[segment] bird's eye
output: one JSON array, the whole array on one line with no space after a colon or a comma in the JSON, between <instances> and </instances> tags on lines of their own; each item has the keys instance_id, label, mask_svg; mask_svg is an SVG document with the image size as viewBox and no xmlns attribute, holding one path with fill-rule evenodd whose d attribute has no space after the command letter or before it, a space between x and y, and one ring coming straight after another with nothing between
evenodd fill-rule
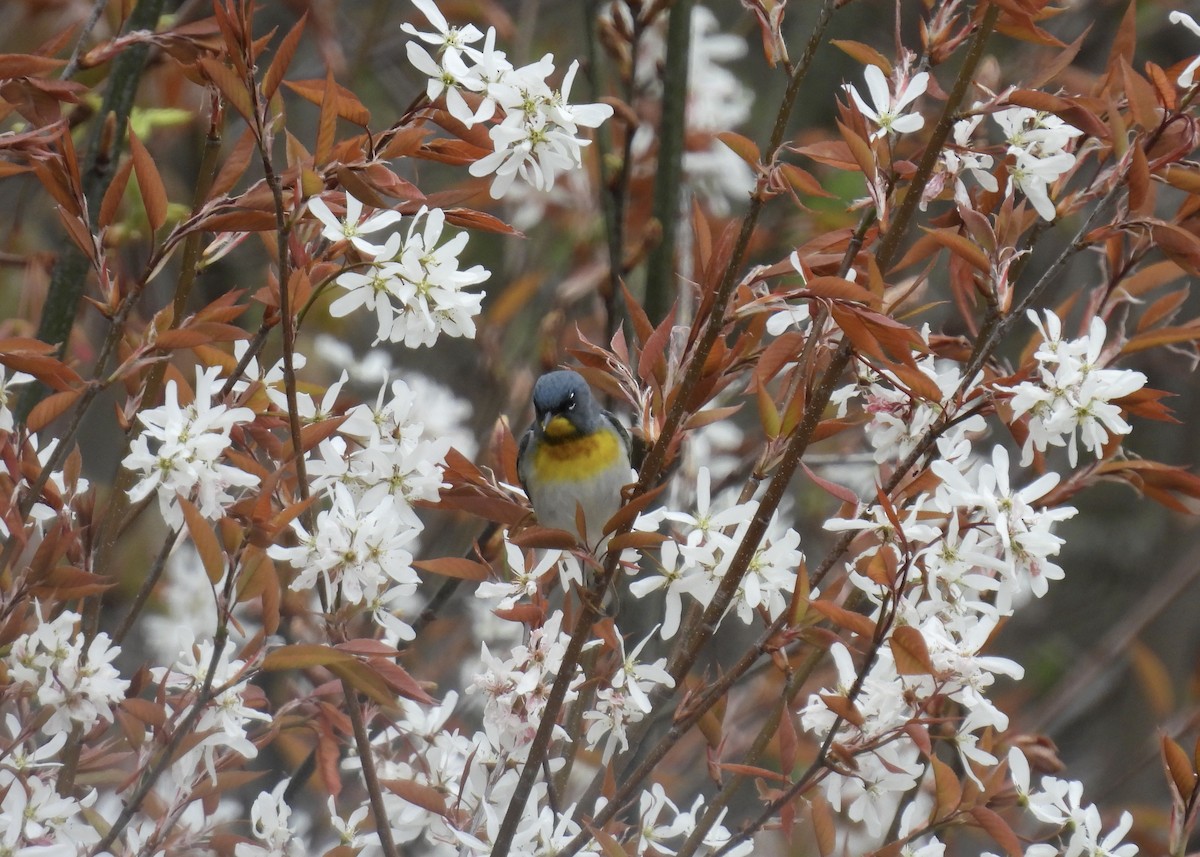
<instances>
[{"instance_id":1,"label":"bird's eye","mask_svg":"<svg viewBox=\"0 0 1200 857\"><path fill-rule=\"evenodd\" d=\"M576 401L573 393L568 399L568 403L566 408L568 411L574 409L576 405Z\"/></svg>"}]
</instances>

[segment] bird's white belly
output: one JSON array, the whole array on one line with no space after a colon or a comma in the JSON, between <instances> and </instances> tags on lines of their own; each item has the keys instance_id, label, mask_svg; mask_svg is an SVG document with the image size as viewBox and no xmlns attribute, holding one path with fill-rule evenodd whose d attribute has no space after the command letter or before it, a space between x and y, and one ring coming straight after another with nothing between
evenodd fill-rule
<instances>
[{"instance_id":1,"label":"bird's white belly","mask_svg":"<svg viewBox=\"0 0 1200 857\"><path fill-rule=\"evenodd\" d=\"M586 529L587 542L591 545L598 544L604 526L621 506L621 487L633 481L632 472L628 467L614 467L594 478L583 482L555 481L540 486L532 492L531 500L541 526L577 533L576 517L577 507L581 507Z\"/></svg>"}]
</instances>

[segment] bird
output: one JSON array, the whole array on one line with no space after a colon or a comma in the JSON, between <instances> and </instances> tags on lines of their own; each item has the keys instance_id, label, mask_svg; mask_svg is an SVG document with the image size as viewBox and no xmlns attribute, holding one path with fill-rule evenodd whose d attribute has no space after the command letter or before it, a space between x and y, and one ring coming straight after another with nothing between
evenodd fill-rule
<instances>
[{"instance_id":1,"label":"bird","mask_svg":"<svg viewBox=\"0 0 1200 857\"><path fill-rule=\"evenodd\" d=\"M518 474L541 526L576 533L587 547L594 550L602 546L602 528L622 505L622 487L632 481L630 434L615 416L601 407L584 378L573 370L557 370L538 377L531 396L536 418L521 439L518 451ZM582 533L576 515L582 512Z\"/></svg>"}]
</instances>

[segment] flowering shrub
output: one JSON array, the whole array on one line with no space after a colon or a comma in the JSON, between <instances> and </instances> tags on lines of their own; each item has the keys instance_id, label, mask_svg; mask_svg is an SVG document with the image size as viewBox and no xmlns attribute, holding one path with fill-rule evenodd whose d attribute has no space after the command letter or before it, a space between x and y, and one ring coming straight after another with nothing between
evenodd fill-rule
<instances>
[{"instance_id":1,"label":"flowering shrub","mask_svg":"<svg viewBox=\"0 0 1200 857\"><path fill-rule=\"evenodd\" d=\"M396 4L384 21L314 3L298 21L242 0L217 0L197 19L165 16L161 0L96 7L86 24L0 51L0 186L14 202L0 359L0 715L0 855L492 855L999 854L1033 857L1187 852L1198 813L1194 713L1163 721L1158 746L1167 788L1130 810L1065 763L1028 710L1027 668L1002 647L1003 629L1074 576L1069 527L1090 519L1084 493L1103 479L1183 515L1196 511L1200 478L1129 443L1149 423L1177 421L1162 399L1196 361L1200 329L1180 280L1200 274L1196 20L1135 5L1113 32L1061 40L1094 4L1007 0L791 4L747 0L736 9L628 0L562 5L588 25L578 42L521 19L496 2ZM597 550L536 524L518 480L512 419L524 425L533 376L569 362L634 426L639 464ZM390 70L365 84L350 57L356 26L365 51L385 27ZM830 38L837 21L895 10L894 38L864 22L860 42ZM1162 665L1123 628L1150 696L1170 697ZM1111 40L1103 69L1076 56ZM29 5L30 34L54 11ZM559 54L523 61L544 38Z\"/></svg>"}]
</instances>

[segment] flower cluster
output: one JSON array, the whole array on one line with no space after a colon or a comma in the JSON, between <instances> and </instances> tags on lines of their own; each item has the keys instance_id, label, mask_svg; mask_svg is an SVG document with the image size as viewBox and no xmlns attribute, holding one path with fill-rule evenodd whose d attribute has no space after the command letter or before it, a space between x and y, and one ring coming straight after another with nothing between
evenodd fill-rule
<instances>
[{"instance_id":1,"label":"flower cluster","mask_svg":"<svg viewBox=\"0 0 1200 857\"><path fill-rule=\"evenodd\" d=\"M667 640L678 631L682 612L682 596L686 594L706 607L710 604L757 509L757 503L752 501L719 509L713 508L710 487L711 477L708 467L700 467L697 478L696 512L667 511L666 518L680 528L682 541L667 540L655 562L657 573L630 583L630 592L639 599L660 588L665 594L665 609L660 635ZM800 535L793 529L776 527L773 519L772 526L753 556L730 607L744 623L750 624L759 610L772 620L785 611L795 584L797 570L804 556L799 549Z\"/></svg>"},{"instance_id":2,"label":"flower cluster","mask_svg":"<svg viewBox=\"0 0 1200 857\"><path fill-rule=\"evenodd\" d=\"M1029 762L1019 748L1013 747L1008 753L1009 772L1019 801L1037 820L1057 827L1064 842L1062 847L1046 842L1034 843L1025 852L1024 857L1055 857L1064 853L1070 857L1077 855L1103 855L1107 857L1134 857L1138 852L1137 845L1120 843L1132 827L1133 819L1129 812L1123 812L1117 825L1107 835L1103 835L1101 814L1095 804L1083 804L1081 783L1048 776L1042 776L1039 789L1031 787ZM981 857L995 857L987 852Z\"/></svg>"},{"instance_id":3,"label":"flower cluster","mask_svg":"<svg viewBox=\"0 0 1200 857\"><path fill-rule=\"evenodd\" d=\"M620 650L621 663L608 685L597 690L594 709L584 712L583 719L589 724L585 735L588 747L595 748L607 736L602 754L602 763L607 763L618 746L623 751L629 748L627 730L629 725L640 721L653 710L648 695L660 686L670 688L675 686L674 680L665 669L666 659L660 658L651 664L637 661L640 653L652 637L653 633L644 639L627 655L624 651L624 641L618 631L616 636Z\"/></svg>"},{"instance_id":4,"label":"flower cluster","mask_svg":"<svg viewBox=\"0 0 1200 857\"><path fill-rule=\"evenodd\" d=\"M412 630L394 611L411 606L419 579L411 564L412 552L423 525L413 508L415 502L436 500L441 486L441 469L450 443L443 438L430 438L417 412L417 400L407 383L396 381L380 388L374 405L356 405L347 412L338 434L322 441L307 465L314 491L328 499L328 507L318 514L315 529L310 533L298 519L291 524L299 543L294 547L272 546L268 554L300 570L291 588L308 589L320 582L331 599L337 587L346 603L366 605L391 639L411 639ZM300 409L318 418L326 408L304 397ZM344 378L330 389L339 389Z\"/></svg>"},{"instance_id":5,"label":"flower cluster","mask_svg":"<svg viewBox=\"0 0 1200 857\"><path fill-rule=\"evenodd\" d=\"M969 400L980 379L977 375L960 398L957 393L964 382L959 364L930 356L918 360L915 367L940 391L937 399L923 398L891 372L863 367L855 383L834 391L831 401L838 406L838 417L845 416L850 402L858 398L869 419L865 435L873 448L876 463L901 459L909 455L935 423L944 416L959 417L937 439L937 450L940 457L955 461L970 450L970 436L982 432L987 424L981 415L962 415L959 400Z\"/></svg>"},{"instance_id":6,"label":"flower cluster","mask_svg":"<svg viewBox=\"0 0 1200 857\"><path fill-rule=\"evenodd\" d=\"M503 114L488 131L495 151L471 165L470 172L476 176L495 175L491 188L491 196L502 199L517 178L539 190L550 190L561 173L581 167L583 147L590 142L579 136L581 128L595 128L612 115L612 108L604 104L570 105L570 92L579 64L572 62L559 89L554 89L546 82L555 70L552 54L518 69L510 63L505 52L495 48L496 31L490 27L486 36L473 26L451 27L431 0L412 0L435 29L425 33L408 24L402 25L405 31L437 49L436 58L417 42L407 43L408 58L416 69L429 77L427 96L433 101L444 95L447 112L468 127ZM483 38L482 47L472 46Z\"/></svg>"},{"instance_id":7,"label":"flower cluster","mask_svg":"<svg viewBox=\"0 0 1200 857\"><path fill-rule=\"evenodd\" d=\"M269 792L261 792L252 803L250 814L253 836L260 844L249 842L240 842L235 846L234 857L295 857L307 853L302 838L298 836L292 816L292 810L283 797L291 780L283 779Z\"/></svg>"},{"instance_id":8,"label":"flower cluster","mask_svg":"<svg viewBox=\"0 0 1200 857\"><path fill-rule=\"evenodd\" d=\"M6 854L26 856L41 855L71 857L88 854L100 838L94 827L84 814L93 809L98 797L96 790L89 790L83 799L59 794L53 781L31 774L20 781L5 772L8 787L0 803L0 849Z\"/></svg>"},{"instance_id":9,"label":"flower cluster","mask_svg":"<svg viewBox=\"0 0 1200 857\"><path fill-rule=\"evenodd\" d=\"M195 500L202 516L215 520L235 498L230 489L252 487L258 484L258 477L241 468L222 463L221 458L231 443L230 432L236 425L254 420L255 414L250 408L228 406L215 401L220 391L220 367L198 368L194 397L189 405L180 405L178 386L174 380L167 381L163 406L139 410L137 417L145 428L134 440L122 465L143 477L129 490L129 497L135 503L156 492L163 519L176 528L184 521L177 497Z\"/></svg>"},{"instance_id":10,"label":"flower cluster","mask_svg":"<svg viewBox=\"0 0 1200 857\"><path fill-rule=\"evenodd\" d=\"M886 514L876 505L854 520L834 519L826 523L827 529L871 533L871 544L856 558L850 580L876 607L872 617L877 622L894 615L889 631L917 632L928 655L927 672L898 668L892 645L878 646L866 667L856 667L850 651L839 643L832 650L839 677L836 688L811 695L800 713L804 728L823 737L836 727L839 745L857 749L855 776L832 776L822 783L833 805L864 824L871 835L879 835L902 795L930 777L919 751L906 736L904 724L932 714L936 700L954 700L964 713L952 740L967 775L977 779L973 766L992 767L998 760L977 745L983 729L1006 730L1008 719L985 695L998 676L1020 678L1024 670L1015 662L981 653L989 637L1024 594L1044 595L1049 580L1062 578L1062 570L1049 559L1058 552L1063 540L1050 532L1054 525L1076 512L1071 508L1041 509L1036 504L1059 480L1058 474L1046 474L1020 490L1010 488L1008 452L999 445L992 450L991 461L977 468L970 454L933 462L932 471L942 480L933 497L919 496L907 508ZM861 715L855 724L840 718L825 700L831 694L847 698ZM868 670L851 699L860 669Z\"/></svg>"},{"instance_id":11,"label":"flower cluster","mask_svg":"<svg viewBox=\"0 0 1200 857\"><path fill-rule=\"evenodd\" d=\"M184 646L171 668L156 667L151 670L154 680L175 693L170 704L180 719L196 704L196 697L204 687L205 679L215 659L212 678L208 688L212 694L193 728L197 733L205 736L193 745L179 764L182 769L192 771L204 770L215 783L218 753L225 748L249 760L257 756L257 747L247 736L246 727L252 721L271 721L270 715L253 709L245 703L241 681L248 668L244 661L230 657L234 646L228 643L218 653L212 640L202 640L190 646Z\"/></svg>"},{"instance_id":12,"label":"flower cluster","mask_svg":"<svg viewBox=\"0 0 1200 857\"><path fill-rule=\"evenodd\" d=\"M1055 313L1046 309L1043 321L1032 309L1027 315L1042 333L1043 341L1035 353L1037 380L1022 382L1012 387L998 387L1000 391L1012 394L1010 405L1016 419L1028 414L1028 434L1023 447L1021 465L1026 466L1033 460L1034 452L1043 453L1050 446L1066 446L1070 465L1076 466L1078 459L1077 434L1085 449L1100 458L1111 435L1126 435L1132 430L1114 402L1142 388L1148 380L1143 373L1132 370L1102 368L1107 331L1104 321L1097 316L1092 318L1087 336L1072 340L1062 340L1061 322Z\"/></svg>"},{"instance_id":13,"label":"flower cluster","mask_svg":"<svg viewBox=\"0 0 1200 857\"><path fill-rule=\"evenodd\" d=\"M97 633L85 647L85 638L75 630L81 615L66 610L50 620L43 618L41 605L35 601L36 626L33 631L16 638L5 660L12 681L32 692L37 701L50 715L40 729L49 736L68 732L77 724L87 730L101 720L111 723L113 718L112 706L121 701L129 684L111 663L121 652L105 632Z\"/></svg>"},{"instance_id":14,"label":"flower cluster","mask_svg":"<svg viewBox=\"0 0 1200 857\"><path fill-rule=\"evenodd\" d=\"M1077 158L1067 148L1073 139L1083 132L1054 115L1023 107L1012 107L991 114L1003 131L1008 154L1012 160L1008 167L1009 181L1005 193L1011 195L1014 186L1023 192L1040 216L1047 221L1055 220L1056 209L1049 195L1049 186L1074 167Z\"/></svg>"},{"instance_id":15,"label":"flower cluster","mask_svg":"<svg viewBox=\"0 0 1200 857\"><path fill-rule=\"evenodd\" d=\"M395 211L379 211L362 220L363 203L346 193L345 216L339 219L321 198L310 199L308 209L323 225L322 235L333 241L347 241L368 260L364 270L346 270L334 282L346 292L331 303L330 314L341 318L363 307L375 314L377 323L375 343L390 341L411 348L433 345L440 335L473 338L476 330L474 318L480 311L483 294L463 291L486 280L491 273L479 264L460 271L460 258L469 236L461 232L440 245L445 227L445 211L422 208L410 220L407 233L391 232L380 246L364 238L402 219Z\"/></svg>"}]
</instances>

